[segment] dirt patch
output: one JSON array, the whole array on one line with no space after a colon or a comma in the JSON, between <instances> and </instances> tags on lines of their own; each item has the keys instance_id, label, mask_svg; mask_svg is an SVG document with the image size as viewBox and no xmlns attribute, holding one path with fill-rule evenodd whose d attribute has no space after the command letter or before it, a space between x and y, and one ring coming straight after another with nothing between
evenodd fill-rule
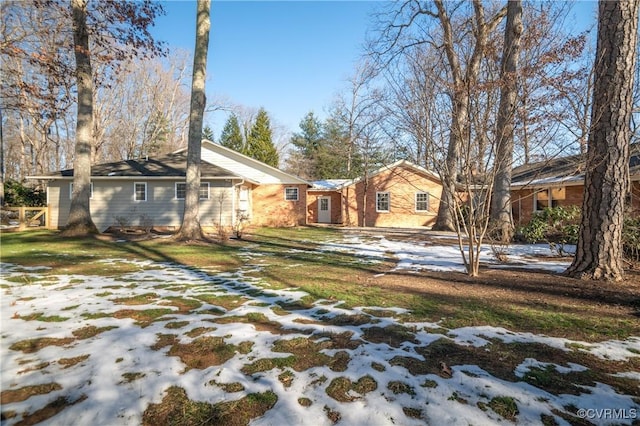
<instances>
[{"instance_id":1,"label":"dirt patch","mask_svg":"<svg viewBox=\"0 0 640 426\"><path fill-rule=\"evenodd\" d=\"M406 319L439 321L443 327L452 328L483 325L502 326L511 330L551 335L575 340L598 341L610 339L621 339L640 334L640 271L628 270L624 281L604 283L578 280L547 272L523 270L482 269L480 277L470 277L463 273L426 271L415 273L391 272L370 281L370 285L399 294L421 297L428 304L423 311L415 312ZM367 311L368 314L376 315L375 311Z\"/></svg>"},{"instance_id":2,"label":"dirt patch","mask_svg":"<svg viewBox=\"0 0 640 426\"><path fill-rule=\"evenodd\" d=\"M50 346L65 346L77 340L73 338L44 338L39 338L23 340L15 343L10 346L9 349L14 350L21 351L25 353L34 353L45 347Z\"/></svg>"},{"instance_id":3,"label":"dirt patch","mask_svg":"<svg viewBox=\"0 0 640 426\"><path fill-rule=\"evenodd\" d=\"M168 389L161 403L157 404L150 404L143 414L142 424L146 426L153 426L163 424L187 426L205 425L243 426L248 424L251 420L262 416L277 403L277 395L272 392L250 394L241 399L217 404L193 401L188 398L185 390L179 387L173 386Z\"/></svg>"},{"instance_id":4,"label":"dirt patch","mask_svg":"<svg viewBox=\"0 0 640 426\"><path fill-rule=\"evenodd\" d=\"M46 384L27 386L13 390L5 390L0 393L0 404L7 404L17 402L24 401L31 397L30 396L47 394L54 391L63 389L58 383L48 383Z\"/></svg>"},{"instance_id":5,"label":"dirt patch","mask_svg":"<svg viewBox=\"0 0 640 426\"><path fill-rule=\"evenodd\" d=\"M391 325L383 328L379 327L372 327L364 329L364 333L363 338L373 343L385 343L395 348L400 347L404 342L418 343L418 340L415 339L415 335L409 328L398 325Z\"/></svg>"},{"instance_id":6,"label":"dirt patch","mask_svg":"<svg viewBox=\"0 0 640 426\"><path fill-rule=\"evenodd\" d=\"M351 402L362 398L367 393L371 392L377 389L377 382L370 376L365 376L354 382L345 377L337 377L331 381L326 390L327 395L339 402ZM361 396L353 395L354 392Z\"/></svg>"},{"instance_id":7,"label":"dirt patch","mask_svg":"<svg viewBox=\"0 0 640 426\"><path fill-rule=\"evenodd\" d=\"M169 356L178 356L187 367L187 370L192 369L203 369L212 366L222 364L233 357L238 349L235 345L226 344L222 337L203 336L195 339L189 344L174 343L168 353Z\"/></svg>"},{"instance_id":8,"label":"dirt patch","mask_svg":"<svg viewBox=\"0 0 640 426\"><path fill-rule=\"evenodd\" d=\"M399 365L408 369L411 374L416 375L435 374L447 379L452 376L443 370L443 365L450 367L461 365L476 365L493 376L510 382L524 381L553 394L579 394L588 392L583 386L592 387L597 382L606 383L622 394L640 396L640 389L636 380L611 375L626 371L637 371L640 367L640 359L632 358L628 361L605 361L582 351L565 351L536 343L505 343L494 339L488 346L480 347L459 345L447 339L440 339L427 346L415 348L416 352L422 356L424 361L411 357L395 357L389 362L393 365ZM554 366L543 368L532 368L521 378L515 375L516 367L523 363L528 357L540 362L564 366L575 364L586 367L586 371L571 371L560 375Z\"/></svg>"}]
</instances>

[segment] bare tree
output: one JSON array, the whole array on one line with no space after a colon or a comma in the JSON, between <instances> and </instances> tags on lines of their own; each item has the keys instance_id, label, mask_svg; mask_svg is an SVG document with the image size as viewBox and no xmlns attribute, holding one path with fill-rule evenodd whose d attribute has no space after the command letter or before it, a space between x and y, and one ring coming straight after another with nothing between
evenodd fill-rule
<instances>
[{"instance_id":1,"label":"bare tree","mask_svg":"<svg viewBox=\"0 0 640 426\"><path fill-rule=\"evenodd\" d=\"M210 0L197 0L196 34L190 111L186 179L186 191L184 213L181 227L175 236L177 241L199 240L204 238L199 219L199 199L201 155L203 118L206 102L205 90L207 58L209 41L210 23Z\"/></svg>"},{"instance_id":2,"label":"bare tree","mask_svg":"<svg viewBox=\"0 0 640 426\"><path fill-rule=\"evenodd\" d=\"M624 275L622 245L622 231L624 215L624 203L628 187L629 146L631 135L630 123L633 106L633 85L640 0L624 0L613 2L601 0L599 4L598 27L591 126L588 143L583 210L579 233L576 256L566 272L571 277L591 279L621 280Z\"/></svg>"},{"instance_id":3,"label":"bare tree","mask_svg":"<svg viewBox=\"0 0 640 426\"><path fill-rule=\"evenodd\" d=\"M87 0L72 0L71 4L73 21L74 49L76 64L76 80L78 99L74 168L73 191L68 222L62 232L62 236L75 236L99 233L91 218L89 202L90 198L91 160L93 121L93 85L89 43L89 36L87 26Z\"/></svg>"},{"instance_id":4,"label":"bare tree","mask_svg":"<svg viewBox=\"0 0 640 426\"><path fill-rule=\"evenodd\" d=\"M517 92L517 74L518 58L520 51L520 41L523 30L522 15L522 0L509 0L507 8L507 20L505 28L504 47L501 68L501 93L497 121L496 135L497 139L495 171L492 197L491 202L491 216L499 238L504 242L510 241L513 234L513 223L511 211L511 173L513 162L515 115Z\"/></svg>"}]
</instances>

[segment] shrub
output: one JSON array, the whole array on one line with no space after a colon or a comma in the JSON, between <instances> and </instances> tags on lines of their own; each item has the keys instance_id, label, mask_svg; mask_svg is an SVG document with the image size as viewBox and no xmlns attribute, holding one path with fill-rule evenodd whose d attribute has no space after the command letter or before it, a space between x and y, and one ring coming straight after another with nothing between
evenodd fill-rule
<instances>
[{"instance_id":1,"label":"shrub","mask_svg":"<svg viewBox=\"0 0 640 426\"><path fill-rule=\"evenodd\" d=\"M559 245L558 251L562 254L565 244L576 244L577 242L579 227L579 223L581 212L577 206L559 206L551 208L547 207L541 212L535 214L529 223L523 226L518 229L518 235L525 241L530 243L545 242L549 243L553 247Z\"/></svg>"},{"instance_id":2,"label":"shrub","mask_svg":"<svg viewBox=\"0 0 640 426\"><path fill-rule=\"evenodd\" d=\"M30 187L20 182L13 180L9 180L4 183L4 202L6 207L42 207L46 206L46 192L39 189Z\"/></svg>"},{"instance_id":3,"label":"shrub","mask_svg":"<svg viewBox=\"0 0 640 426\"><path fill-rule=\"evenodd\" d=\"M636 217L632 217L626 216L624 222L622 238L624 256L630 260L640 261L640 216Z\"/></svg>"}]
</instances>

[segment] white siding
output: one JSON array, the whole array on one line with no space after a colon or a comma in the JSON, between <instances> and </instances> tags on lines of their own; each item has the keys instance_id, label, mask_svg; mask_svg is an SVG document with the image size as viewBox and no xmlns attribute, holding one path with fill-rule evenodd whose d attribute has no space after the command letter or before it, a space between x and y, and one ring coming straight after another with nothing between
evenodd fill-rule
<instances>
[{"instance_id":1,"label":"white siding","mask_svg":"<svg viewBox=\"0 0 640 426\"><path fill-rule=\"evenodd\" d=\"M261 184L296 184L305 183L304 181L261 162L257 161L224 147L208 142L203 142L201 155L202 160L223 168L245 178Z\"/></svg>"}]
</instances>

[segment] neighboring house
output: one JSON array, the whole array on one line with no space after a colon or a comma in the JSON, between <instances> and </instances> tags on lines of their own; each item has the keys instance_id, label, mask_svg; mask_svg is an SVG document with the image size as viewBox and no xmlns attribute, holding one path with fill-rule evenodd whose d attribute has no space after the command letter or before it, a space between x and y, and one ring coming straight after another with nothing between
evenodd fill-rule
<instances>
[{"instance_id":1,"label":"neighboring house","mask_svg":"<svg viewBox=\"0 0 640 426\"><path fill-rule=\"evenodd\" d=\"M206 228L218 225L231 226L242 218L248 218L254 225L284 225L305 224L308 182L220 145L204 140L202 144L201 179L199 212L201 225ZM123 161L92 166L90 207L92 218L99 230L103 231L111 227L133 226L144 227L152 226L159 229L177 230L181 224L184 211L186 164L186 148L173 153L158 157ZM46 175L28 177L47 181L47 201L49 208L49 228L62 228L67 223L73 186L73 170L64 170Z\"/></svg>"},{"instance_id":2,"label":"neighboring house","mask_svg":"<svg viewBox=\"0 0 640 426\"><path fill-rule=\"evenodd\" d=\"M575 206L582 207L586 161L586 155L575 155L519 166L512 171L512 210L515 223L525 223L529 221L535 212L542 211L545 207L568 206ZM630 190L626 200L626 204L634 214L640 214L640 143L631 144L629 170Z\"/></svg>"},{"instance_id":3,"label":"neighboring house","mask_svg":"<svg viewBox=\"0 0 640 426\"><path fill-rule=\"evenodd\" d=\"M384 166L368 175L351 180L334 180L314 182L314 186L308 190L307 201L308 223L322 223L341 224L349 226L405 227L431 226L435 223L442 191L442 184L438 175L424 168L404 160L400 160L388 166Z\"/></svg>"}]
</instances>

